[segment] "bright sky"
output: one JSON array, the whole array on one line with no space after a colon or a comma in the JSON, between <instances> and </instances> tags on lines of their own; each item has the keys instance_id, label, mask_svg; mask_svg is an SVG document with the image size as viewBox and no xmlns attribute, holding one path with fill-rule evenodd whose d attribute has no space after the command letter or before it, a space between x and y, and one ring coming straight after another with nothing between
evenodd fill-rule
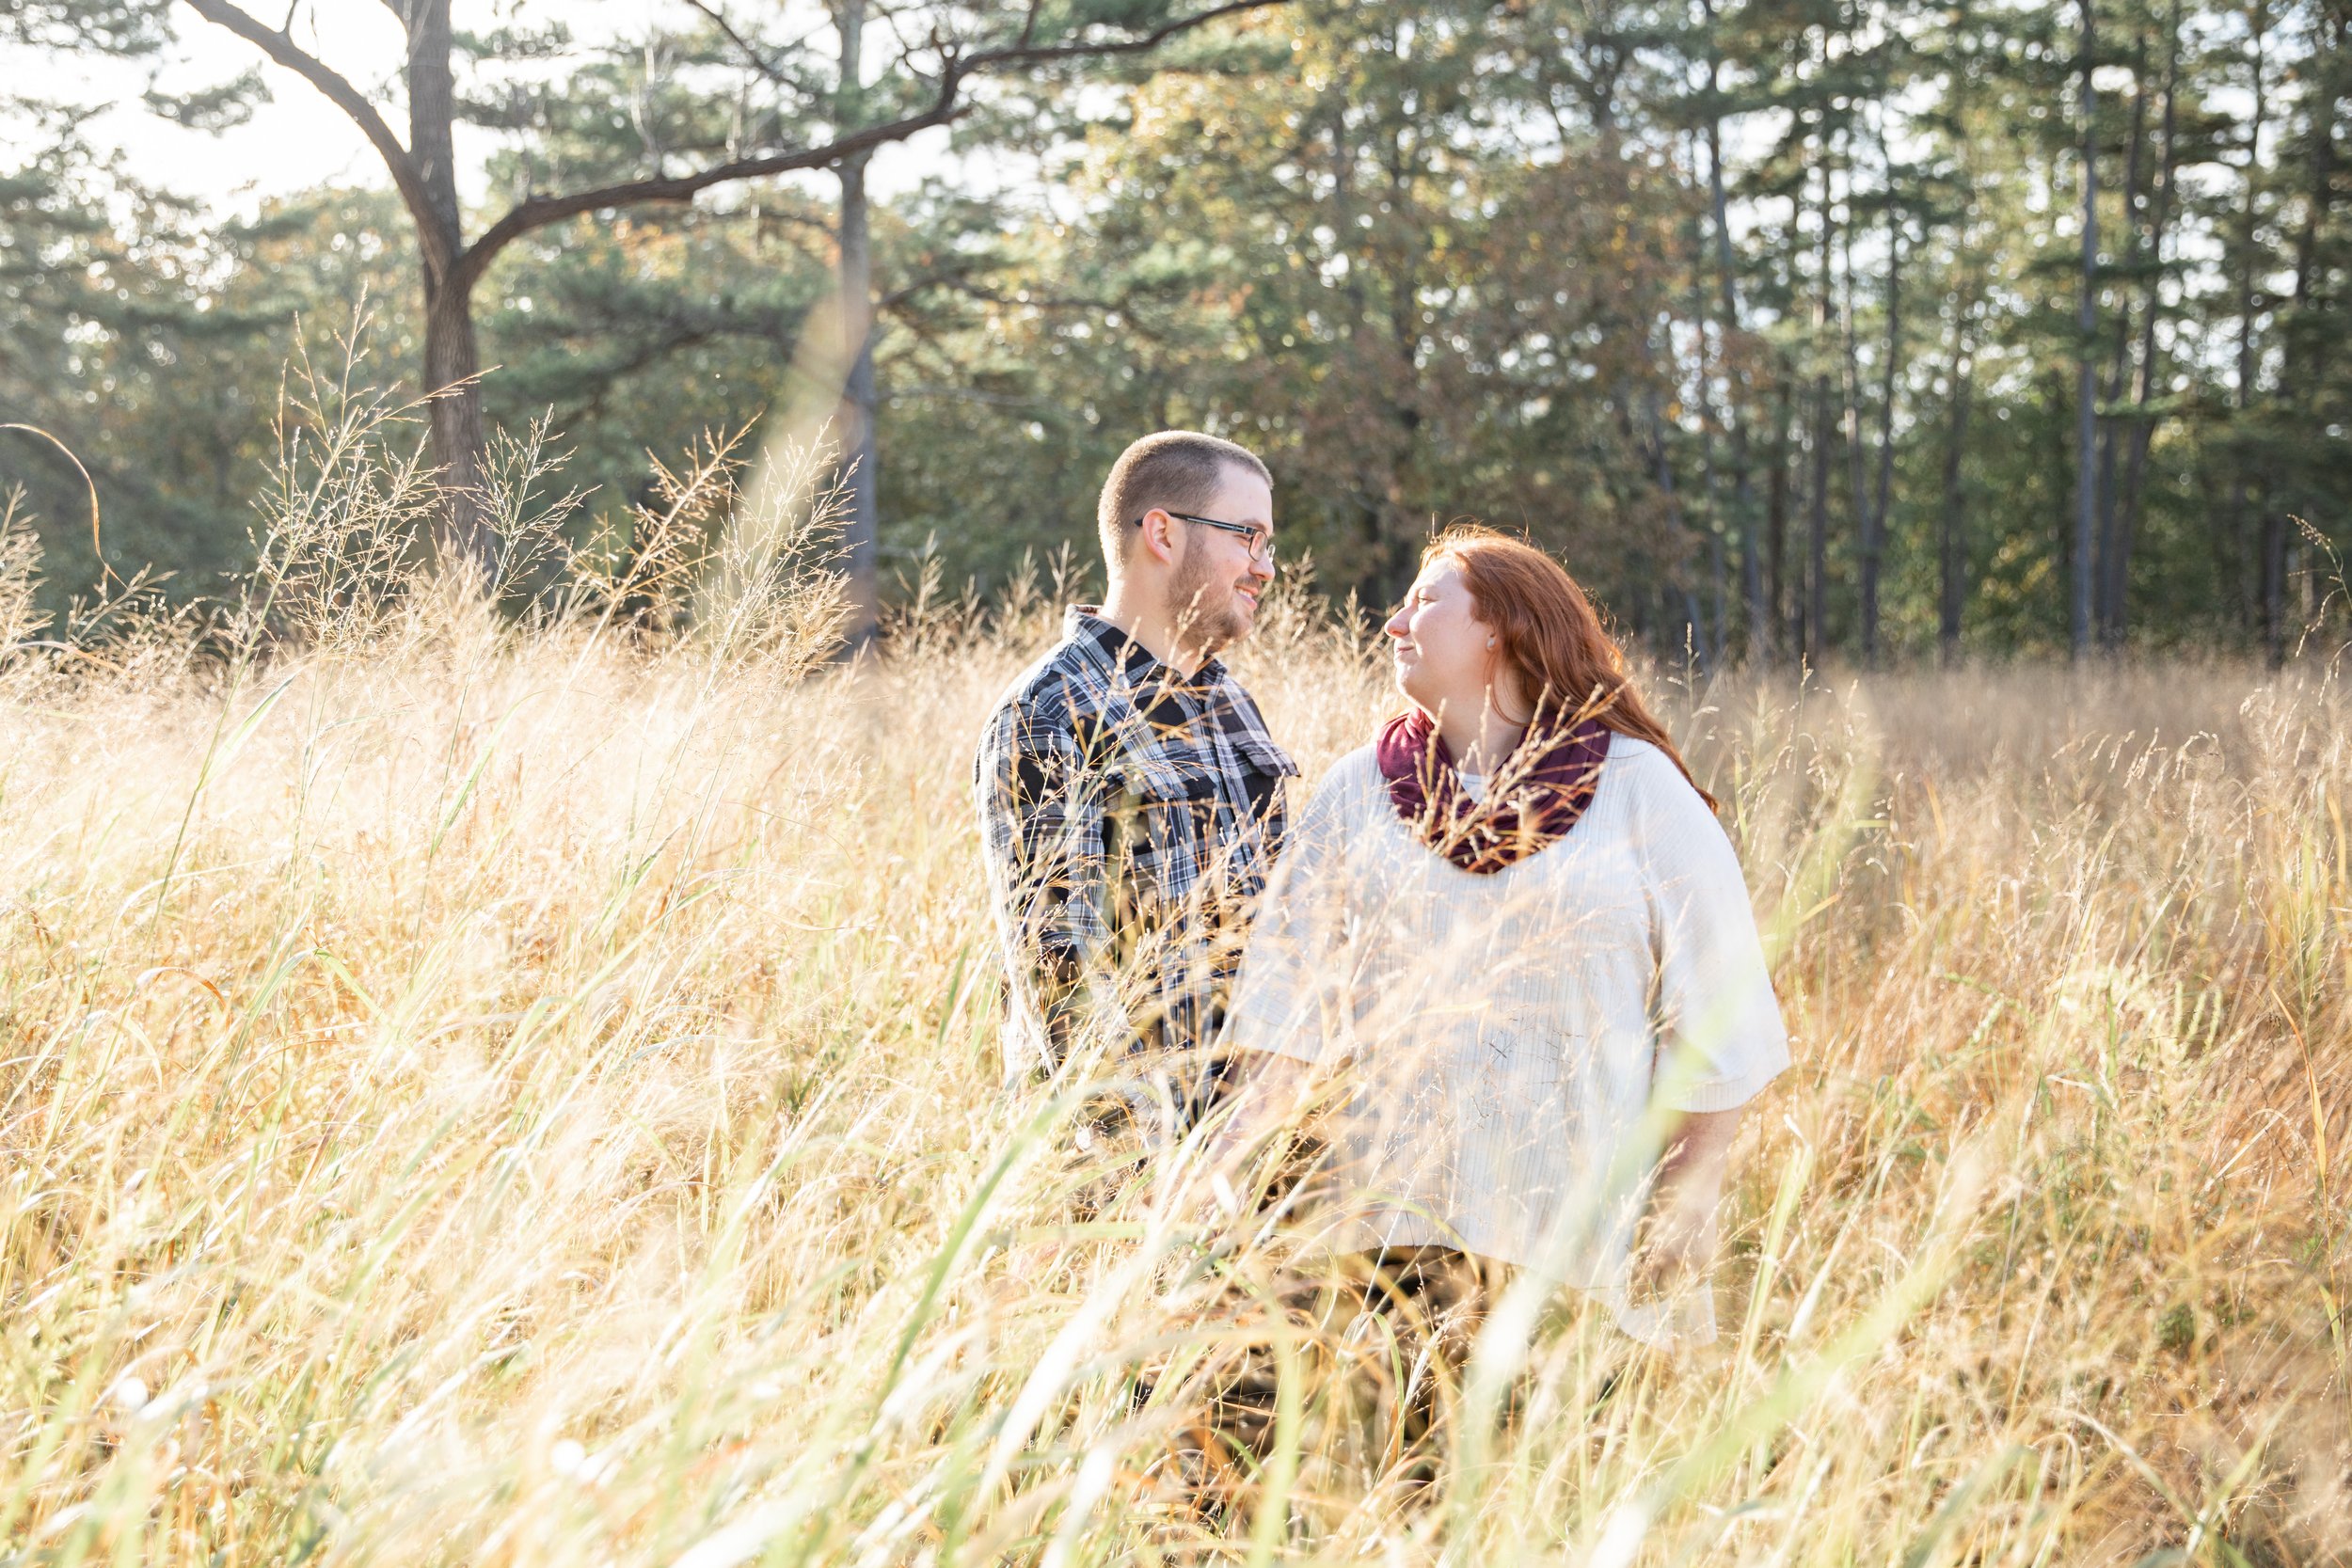
<instances>
[{"instance_id":1,"label":"bright sky","mask_svg":"<svg viewBox=\"0 0 2352 1568\"><path fill-rule=\"evenodd\" d=\"M273 100L242 127L217 135L190 131L154 115L141 103L153 66L79 55L49 55L43 61L42 96L71 103L110 105L85 128L93 146L120 146L133 173L144 182L248 215L261 198L331 181L387 183L382 165L349 120L305 83L274 66L264 67ZM327 0L324 6L305 8L295 25L297 38L366 89L374 87L400 57L400 26L384 5L358 0ZM153 83L161 91L185 92L226 82L262 59L258 50L183 8L177 18L182 45Z\"/></svg>"},{"instance_id":2,"label":"bright sky","mask_svg":"<svg viewBox=\"0 0 2352 1568\"><path fill-rule=\"evenodd\" d=\"M149 111L141 101L154 67L83 56L40 55L0 45L0 74L29 82L37 61L40 96L68 103L111 105L85 127L92 145L119 147L141 182L202 200L224 214L250 215L263 199L330 182L389 185L382 164L357 128L306 81L273 63L245 41L179 7L176 18L180 45L153 83L161 91L185 93L224 83L260 63L272 97L246 124L217 135L185 129ZM405 136L405 119L391 87L403 56L403 32L383 0L300 0L293 26L296 40L368 93ZM524 17L560 16L582 41L624 35L655 21L659 0L542 0L527 7L516 0L457 0L457 25L485 27ZM946 154L944 129L878 154L873 166L876 194L885 197L916 182ZM479 196L479 167L489 143L459 127L460 152ZM274 25L286 16L267 0L245 0L248 10Z\"/></svg>"}]
</instances>

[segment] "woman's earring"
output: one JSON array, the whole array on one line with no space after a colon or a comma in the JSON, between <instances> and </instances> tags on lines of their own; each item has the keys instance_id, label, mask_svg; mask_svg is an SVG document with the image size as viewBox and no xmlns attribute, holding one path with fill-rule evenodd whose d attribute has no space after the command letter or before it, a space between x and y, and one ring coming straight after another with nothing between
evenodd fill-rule
<instances>
[{"instance_id":1,"label":"woman's earring","mask_svg":"<svg viewBox=\"0 0 2352 1568\"><path fill-rule=\"evenodd\" d=\"M1494 639L1488 638L1486 645L1487 650L1491 651L1495 649L1496 643Z\"/></svg>"}]
</instances>

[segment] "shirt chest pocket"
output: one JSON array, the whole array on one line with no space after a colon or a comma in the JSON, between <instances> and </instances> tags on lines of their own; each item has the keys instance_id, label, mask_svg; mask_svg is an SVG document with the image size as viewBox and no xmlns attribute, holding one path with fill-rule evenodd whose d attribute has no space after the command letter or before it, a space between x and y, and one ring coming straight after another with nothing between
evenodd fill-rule
<instances>
[{"instance_id":1,"label":"shirt chest pocket","mask_svg":"<svg viewBox=\"0 0 2352 1568\"><path fill-rule=\"evenodd\" d=\"M1270 780L1296 777L1300 770L1293 759L1269 738L1252 729L1230 733L1229 737L1246 770Z\"/></svg>"},{"instance_id":2,"label":"shirt chest pocket","mask_svg":"<svg viewBox=\"0 0 2352 1568\"><path fill-rule=\"evenodd\" d=\"M1211 769L1189 758L1131 752L1121 757L1109 771L1105 823L1112 851L1162 867L1173 855L1193 859L1212 828L1221 794Z\"/></svg>"}]
</instances>

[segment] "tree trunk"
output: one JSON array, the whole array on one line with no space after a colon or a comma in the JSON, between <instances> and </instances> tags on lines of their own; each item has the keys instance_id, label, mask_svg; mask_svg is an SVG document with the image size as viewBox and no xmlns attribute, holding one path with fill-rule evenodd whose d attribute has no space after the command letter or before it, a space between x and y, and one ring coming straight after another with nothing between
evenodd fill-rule
<instances>
[{"instance_id":1,"label":"tree trunk","mask_svg":"<svg viewBox=\"0 0 2352 1568\"><path fill-rule=\"evenodd\" d=\"M2095 519L2097 512L2097 417L2093 339L2096 331L2097 250L2095 98L2093 55L2095 37L2092 0L2080 0L2081 207L2081 252L2077 322L2076 502L2071 567L2070 649L2076 659L2086 657L2091 646L2092 578Z\"/></svg>"},{"instance_id":2,"label":"tree trunk","mask_svg":"<svg viewBox=\"0 0 2352 1568\"><path fill-rule=\"evenodd\" d=\"M852 652L870 644L879 626L876 393L873 356L872 268L866 182L867 155L861 152L837 166L840 189L837 293L839 296L845 374L835 426L849 506L841 545L850 607L844 640ZM839 44L834 114L839 131L852 130L863 118L863 40L866 16L866 0L835 0L834 14Z\"/></svg>"},{"instance_id":3,"label":"tree trunk","mask_svg":"<svg viewBox=\"0 0 2352 1568\"><path fill-rule=\"evenodd\" d=\"M2323 277L2328 265L2322 239L2330 222L2336 180L2335 105L2339 93L2335 76L2323 64L2310 102L2307 123L2309 170L2302 216L2296 241L2291 307L2284 320L2282 392L2300 430L2315 431L2327 423L2322 313L2328 294ZM2274 510L2295 513L2316 524L2328 516L2325 492L2315 483L2309 455L2299 452L2284 473L2287 494L2274 502ZM2327 605L2318 571L2304 573L2307 593L2294 613L2305 627L2314 625ZM2286 541L2301 558L2305 550L2298 535Z\"/></svg>"},{"instance_id":4,"label":"tree trunk","mask_svg":"<svg viewBox=\"0 0 2352 1568\"><path fill-rule=\"evenodd\" d=\"M1967 565L1964 461L1973 389L1973 365L1967 339L1966 308L1964 304L1956 325L1953 364L1949 375L1950 420L1943 467L1943 500L1940 533L1939 655L1947 668L1957 663L1960 655L1965 600Z\"/></svg>"},{"instance_id":5,"label":"tree trunk","mask_svg":"<svg viewBox=\"0 0 2352 1568\"><path fill-rule=\"evenodd\" d=\"M2121 514L2117 478L2119 449L2125 439L2124 430L2111 418L2101 430L2098 478L2098 509L2092 590L2093 634L2100 646L2111 649L2120 645L2121 617L2115 560L2120 545ZM2143 188L2147 111L2147 40L2144 27L2136 32L2133 55L2133 86L2122 201L2124 239L2135 261L2144 261L2147 196ZM2120 288L2104 400L2111 408L2122 402L2130 363L2133 307L2127 285Z\"/></svg>"},{"instance_id":6,"label":"tree trunk","mask_svg":"<svg viewBox=\"0 0 2352 1568\"><path fill-rule=\"evenodd\" d=\"M1765 532L1764 594L1766 617L1772 629L1770 642L1778 643L1791 613L1788 588L1787 557L1790 494L1791 422L1793 416L1793 368L1783 362L1776 379L1772 430L1773 454L1769 486Z\"/></svg>"},{"instance_id":7,"label":"tree trunk","mask_svg":"<svg viewBox=\"0 0 2352 1568\"><path fill-rule=\"evenodd\" d=\"M437 393L429 406L430 450L445 489L444 531L438 545L444 563L465 562L487 578L497 565L490 558L493 543L484 523L483 485L486 437L479 383L480 362L469 290L447 286L428 277L425 286L424 378L427 388Z\"/></svg>"},{"instance_id":8,"label":"tree trunk","mask_svg":"<svg viewBox=\"0 0 2352 1568\"><path fill-rule=\"evenodd\" d=\"M1845 278L1838 309L1841 370L1839 429L1845 445L1850 519L1854 531L1857 598L1857 638L1865 669L1874 667L1876 588L1869 554L1871 546L1871 521L1866 483L1867 453L1863 437L1852 241L1853 227L1849 225L1839 241Z\"/></svg>"},{"instance_id":9,"label":"tree trunk","mask_svg":"<svg viewBox=\"0 0 2352 1568\"><path fill-rule=\"evenodd\" d=\"M1739 531L1741 592L1746 614L1748 657L1756 664L1769 661L1772 652L1772 611L1765 592L1763 562L1754 499L1749 433L1732 353L1726 352L1724 428L1730 443L1733 472L1733 521ZM1709 198L1725 349L1730 350L1743 332L1735 253L1728 229L1727 186L1724 166L1720 100L1721 59L1713 31L1717 22L1714 0L1701 0L1708 29L1709 70L1707 128L1709 177Z\"/></svg>"},{"instance_id":10,"label":"tree trunk","mask_svg":"<svg viewBox=\"0 0 2352 1568\"><path fill-rule=\"evenodd\" d=\"M1651 457L1654 480L1666 507L1669 540L1675 548L1685 608L1681 653L1704 670L1712 669L1714 657L1697 604L1680 569L1688 528L1664 436L1664 422L1654 388L1644 395L1645 437ZM1661 602L1674 591L1661 578L1660 584Z\"/></svg>"},{"instance_id":11,"label":"tree trunk","mask_svg":"<svg viewBox=\"0 0 2352 1568\"><path fill-rule=\"evenodd\" d=\"M1854 281L1850 228L1842 246L1847 267L1842 329L1845 373L1845 417L1850 486L1855 528L1860 652L1865 669L1876 669L1880 657L1881 588L1885 513L1891 494L1892 420L1899 321L1900 242L1890 213L1885 356L1882 369L1876 453L1868 452L1863 440L1857 335L1854 324Z\"/></svg>"},{"instance_id":12,"label":"tree trunk","mask_svg":"<svg viewBox=\"0 0 2352 1568\"><path fill-rule=\"evenodd\" d=\"M1710 644L1717 659L1728 664L1731 659L1725 543L1719 529L1710 528L1708 538Z\"/></svg>"},{"instance_id":13,"label":"tree trunk","mask_svg":"<svg viewBox=\"0 0 2352 1568\"><path fill-rule=\"evenodd\" d=\"M1820 358L1827 352L1834 249L1833 196L1826 128L1822 139L1820 220L1817 287L1813 311L1815 371L1813 392L1812 459L1808 499L1807 547L1800 646L1807 665L1819 668L1825 644L1827 503L1830 485L1831 449L1834 443L1833 399L1828 372Z\"/></svg>"},{"instance_id":14,"label":"tree trunk","mask_svg":"<svg viewBox=\"0 0 2352 1568\"><path fill-rule=\"evenodd\" d=\"M1884 555L1889 530L1894 460L1894 420L1901 342L1901 282L1902 243L1898 220L1890 211L1884 362L1882 367L1877 449L1878 470L1864 553L1865 589L1866 661L1875 666L1880 651L1880 594Z\"/></svg>"},{"instance_id":15,"label":"tree trunk","mask_svg":"<svg viewBox=\"0 0 2352 1568\"><path fill-rule=\"evenodd\" d=\"M2265 484L2254 493L2259 512L2259 577L2263 640L2266 661L2274 670L2284 664L2289 638L2286 592L2288 528L2282 508Z\"/></svg>"},{"instance_id":16,"label":"tree trunk","mask_svg":"<svg viewBox=\"0 0 2352 1568\"><path fill-rule=\"evenodd\" d=\"M1694 328L1694 360L1692 377L1699 415L1699 453L1705 506L1705 533L1708 560L1707 641L1717 657L1726 661L1731 657L1725 539L1727 524L1718 451L1718 435L1724 430L1724 414L1717 408L1714 391L1720 363L1713 345L1720 340L1711 336L1703 264L1693 266L1690 279L1691 301L1690 317Z\"/></svg>"},{"instance_id":17,"label":"tree trunk","mask_svg":"<svg viewBox=\"0 0 2352 1568\"><path fill-rule=\"evenodd\" d=\"M1938 657L1944 668L1954 668L1961 658L1968 587L1969 562L1965 456L1973 397L1973 350L1969 336L1979 284L1970 270L1973 222L1977 211L1973 195L1957 216L1952 245L1956 273L1952 318L1952 351L1947 376L1949 421L1943 464L1938 547ZM1976 62L1965 50L1953 78L1952 123L1959 135L1966 135L1968 106L1965 99Z\"/></svg>"},{"instance_id":18,"label":"tree trunk","mask_svg":"<svg viewBox=\"0 0 2352 1568\"><path fill-rule=\"evenodd\" d=\"M841 190L839 280L845 353L850 356L838 418L838 434L849 508L842 538L850 615L844 636L852 649L863 647L873 639L879 623L876 394L872 339L871 272L865 155L844 162L839 170Z\"/></svg>"},{"instance_id":19,"label":"tree trunk","mask_svg":"<svg viewBox=\"0 0 2352 1568\"><path fill-rule=\"evenodd\" d=\"M2120 648L2127 632L2129 568L2144 502L2145 477L2154 424L2150 406L2160 380L2157 331L2163 309L2162 283L2164 253L2173 204L2177 159L2177 90L2180 47L2178 3L2168 15L2167 55L2160 121L2160 148L2145 255L2147 273L2134 388L2135 408L2129 451L2116 502L2117 519L2114 546L2105 564L2109 576L2106 595L2111 610L2109 645Z\"/></svg>"},{"instance_id":20,"label":"tree trunk","mask_svg":"<svg viewBox=\"0 0 2352 1568\"><path fill-rule=\"evenodd\" d=\"M463 562L486 575L493 565L482 514L486 435L479 388L480 361L472 317L469 278L453 281L444 277L445 261L463 250L453 149L454 97L450 0L409 0L402 12L407 27L405 82L410 121L409 150L424 188L427 212L411 214L421 229L429 227L437 232L420 235L426 320L424 380L432 401L429 420L430 451L445 491L442 534L437 543L444 562Z\"/></svg>"},{"instance_id":21,"label":"tree trunk","mask_svg":"<svg viewBox=\"0 0 2352 1568\"><path fill-rule=\"evenodd\" d=\"M2247 139L2236 293L2238 325L2235 359L2233 515L2241 537L2253 496L2251 469L2255 459L2252 412L2259 364L2256 341L2257 277L2264 263L2259 254L2260 142L2266 123L2266 67L2267 5L2258 0L2248 14L2253 50L2250 115ZM2265 655L2274 668L2283 662L2285 647L2283 603L2284 527L2265 497L2256 535L2256 616Z\"/></svg>"},{"instance_id":22,"label":"tree trunk","mask_svg":"<svg viewBox=\"0 0 2352 1568\"><path fill-rule=\"evenodd\" d=\"M2055 360L2037 377L2043 402L2052 416L2046 420L2047 445L2040 460L2039 471L2068 477L2062 490L2055 483L2051 491L2057 507L2051 517L2051 541L2058 568L2053 578L2055 620L2061 632L2065 630L2070 615L2075 545L2074 434L2068 418L2076 406L2069 372L2063 364Z\"/></svg>"},{"instance_id":23,"label":"tree trunk","mask_svg":"<svg viewBox=\"0 0 2352 1568\"><path fill-rule=\"evenodd\" d=\"M1724 415L1716 404L1715 387L1721 366L1716 345L1722 339L1711 335L1704 263L1693 264L1690 277L1690 318L1694 329L1694 362L1691 371L1699 416L1699 455L1704 499L1707 587L1705 639L1714 659L1729 662L1731 657L1726 556L1727 515L1724 500L1717 436L1724 430ZM1693 241L1704 246L1704 236L1694 232Z\"/></svg>"},{"instance_id":24,"label":"tree trunk","mask_svg":"<svg viewBox=\"0 0 2352 1568\"><path fill-rule=\"evenodd\" d=\"M1807 666L1819 669L1824 653L1827 592L1826 550L1828 534L1827 505L1835 434L1833 396L1828 376L1822 372L1815 377L1811 470L1809 485L1804 596L1800 642Z\"/></svg>"}]
</instances>

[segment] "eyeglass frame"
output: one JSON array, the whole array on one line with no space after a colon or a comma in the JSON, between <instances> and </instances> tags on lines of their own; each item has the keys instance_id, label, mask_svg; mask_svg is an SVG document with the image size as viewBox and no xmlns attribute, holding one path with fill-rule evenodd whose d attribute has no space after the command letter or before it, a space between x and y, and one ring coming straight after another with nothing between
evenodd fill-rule
<instances>
[{"instance_id":1,"label":"eyeglass frame","mask_svg":"<svg viewBox=\"0 0 2352 1568\"><path fill-rule=\"evenodd\" d=\"M1176 519L1222 531L1249 540L1249 558L1254 563L1274 564L1277 547L1272 529L1226 521L1195 515L1178 513L1163 508L1153 508ZM1131 526L1141 527L1151 515L1148 511L1144 515L1134 520Z\"/></svg>"}]
</instances>

